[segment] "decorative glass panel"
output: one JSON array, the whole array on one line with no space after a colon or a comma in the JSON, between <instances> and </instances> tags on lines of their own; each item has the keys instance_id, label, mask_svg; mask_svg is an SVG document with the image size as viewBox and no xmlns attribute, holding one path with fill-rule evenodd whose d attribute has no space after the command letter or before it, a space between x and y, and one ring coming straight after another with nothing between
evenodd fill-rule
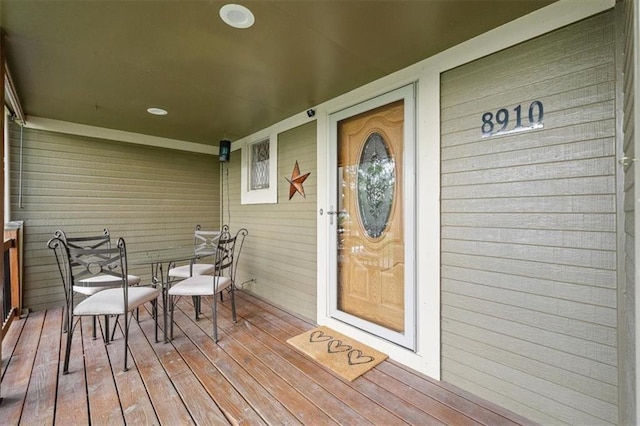
<instances>
[{"instance_id":1,"label":"decorative glass panel","mask_svg":"<svg viewBox=\"0 0 640 426\"><path fill-rule=\"evenodd\" d=\"M390 155L387 143L377 131L369 136L363 147L358 167L357 190L358 208L362 225L367 234L371 238L377 238L381 236L387 225L390 215L394 198L395 178L395 161Z\"/></svg>"},{"instance_id":2,"label":"decorative glass panel","mask_svg":"<svg viewBox=\"0 0 640 426\"><path fill-rule=\"evenodd\" d=\"M251 177L250 182L250 190L256 190L269 188L269 139L251 145L251 166L250 173Z\"/></svg>"}]
</instances>

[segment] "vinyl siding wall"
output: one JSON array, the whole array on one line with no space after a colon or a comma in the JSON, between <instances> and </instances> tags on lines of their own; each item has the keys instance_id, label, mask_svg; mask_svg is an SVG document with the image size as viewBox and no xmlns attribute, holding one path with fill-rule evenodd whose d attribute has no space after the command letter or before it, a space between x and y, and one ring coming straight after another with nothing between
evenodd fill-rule
<instances>
[{"instance_id":1,"label":"vinyl siding wall","mask_svg":"<svg viewBox=\"0 0 640 426\"><path fill-rule=\"evenodd\" d=\"M620 424L637 424L635 403L637 367L636 363L636 301L635 216L636 195L635 178L637 172L637 162L628 161L621 178L624 195L622 199L622 213L623 225L621 231L623 236L619 249L624 252L619 291L619 311L620 407ZM622 138L623 154L617 157L636 158L636 145L635 127L637 113L635 109L634 80L635 69L638 58L635 57L636 42L634 34L634 22L637 18L637 2L626 0L616 7L618 32L618 91L621 95L618 102L618 111L622 112L618 120L621 125L622 133L618 136Z\"/></svg>"},{"instance_id":2,"label":"vinyl siding wall","mask_svg":"<svg viewBox=\"0 0 640 426\"><path fill-rule=\"evenodd\" d=\"M62 229L69 235L95 235L108 226L113 238L124 237L128 252L150 248L192 243L194 226L199 223L205 227L219 227L219 163L215 156L163 149L114 141L88 138L25 128L22 137L22 176L20 176L20 126L10 125L10 166L11 220L24 221L24 277L23 306L32 310L39 310L63 304L64 297L54 258L46 243L56 229ZM130 265L130 272L140 276L145 283L150 281L150 268ZM19 205L20 181L22 181L22 206Z\"/></svg>"},{"instance_id":3,"label":"vinyl siding wall","mask_svg":"<svg viewBox=\"0 0 640 426\"><path fill-rule=\"evenodd\" d=\"M232 231L244 226L249 232L239 264L239 283L254 279L256 281L243 284L245 289L290 311L310 319L315 319L317 292L317 266L316 197L317 193L316 168L316 122L309 123L278 134L278 159L277 166L278 204L240 205L240 151L233 151L229 169L229 192L224 184L224 202L230 195L230 222L225 206L223 218L231 225ZM289 201L289 184L285 178L290 178L297 160L301 174L311 173L303 184L306 198L297 193Z\"/></svg>"},{"instance_id":4,"label":"vinyl siding wall","mask_svg":"<svg viewBox=\"0 0 640 426\"><path fill-rule=\"evenodd\" d=\"M444 73L441 82L441 213L442 379L544 424L618 424L618 378L616 246L616 199L615 42L613 13L605 13ZM505 108L511 112L520 104L527 125L528 107L536 99L544 103L544 128L503 136L481 137L482 114Z\"/></svg>"}]
</instances>

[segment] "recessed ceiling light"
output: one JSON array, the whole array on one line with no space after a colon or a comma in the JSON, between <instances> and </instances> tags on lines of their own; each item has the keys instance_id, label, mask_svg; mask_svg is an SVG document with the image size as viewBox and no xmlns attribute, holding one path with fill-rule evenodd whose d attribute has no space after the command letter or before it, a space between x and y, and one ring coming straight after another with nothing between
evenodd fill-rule
<instances>
[{"instance_id":1,"label":"recessed ceiling light","mask_svg":"<svg viewBox=\"0 0 640 426\"><path fill-rule=\"evenodd\" d=\"M152 107L147 109L147 112L154 115L158 115L161 116L166 115L169 113L165 110L160 108Z\"/></svg>"},{"instance_id":2,"label":"recessed ceiling light","mask_svg":"<svg viewBox=\"0 0 640 426\"><path fill-rule=\"evenodd\" d=\"M226 4L220 8L220 16L225 23L235 28L245 29L250 27L254 24L255 20L253 13L247 8L243 6L235 4Z\"/></svg>"}]
</instances>

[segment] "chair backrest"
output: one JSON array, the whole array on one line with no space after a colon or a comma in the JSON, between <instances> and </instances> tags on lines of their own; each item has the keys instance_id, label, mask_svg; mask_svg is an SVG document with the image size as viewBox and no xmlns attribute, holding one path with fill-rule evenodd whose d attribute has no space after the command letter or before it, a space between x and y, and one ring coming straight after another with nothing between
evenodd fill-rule
<instances>
[{"instance_id":1,"label":"chair backrest","mask_svg":"<svg viewBox=\"0 0 640 426\"><path fill-rule=\"evenodd\" d=\"M109 228L104 228L101 234L81 237L68 237L64 231L60 230L56 230L54 233L54 238L59 238L64 241L67 246L78 248L90 248L94 249L111 248L111 242Z\"/></svg>"},{"instance_id":2,"label":"chair backrest","mask_svg":"<svg viewBox=\"0 0 640 426\"><path fill-rule=\"evenodd\" d=\"M103 248L79 247L69 244L62 237L55 237L48 241L48 247L54 251L64 286L68 305L73 306L73 299L74 295L73 286L79 285L87 287L122 287L125 300L127 300L128 295L126 247L123 238L119 239L116 247ZM91 278L105 275L116 277L114 281L96 280Z\"/></svg>"},{"instance_id":3,"label":"chair backrest","mask_svg":"<svg viewBox=\"0 0 640 426\"><path fill-rule=\"evenodd\" d=\"M236 234L232 236L227 227L224 232L222 232L218 241L218 248L216 256L216 275L223 276L226 272L233 282L235 282L238 261L246 235L249 234L247 230L243 228L239 230Z\"/></svg>"},{"instance_id":4,"label":"chair backrest","mask_svg":"<svg viewBox=\"0 0 640 426\"><path fill-rule=\"evenodd\" d=\"M235 238L236 240L234 247L234 256L232 270L232 279L235 285L237 268L238 266L240 256L244 242L245 238L248 234L248 229L242 228L237 231Z\"/></svg>"},{"instance_id":5,"label":"chair backrest","mask_svg":"<svg viewBox=\"0 0 640 426\"><path fill-rule=\"evenodd\" d=\"M217 247L219 238L224 231L225 227L220 231L202 230L200 225L198 224L195 229L194 236L194 251L196 255L201 256L208 256L216 254Z\"/></svg>"},{"instance_id":6,"label":"chair backrest","mask_svg":"<svg viewBox=\"0 0 640 426\"><path fill-rule=\"evenodd\" d=\"M77 237L69 237L63 230L59 229L54 232L54 239L57 238L64 242L64 246L80 249L111 249L111 243L110 232L108 228L104 228L102 232L96 235ZM60 270L61 276L65 275L68 276L70 271L64 271L65 262L61 262L67 255L63 247L56 243L56 247L48 247L54 250L59 270ZM69 303L69 296L67 292L73 288L68 286L70 282L68 278L62 277L63 282L65 291L65 297Z\"/></svg>"},{"instance_id":7,"label":"chair backrest","mask_svg":"<svg viewBox=\"0 0 640 426\"><path fill-rule=\"evenodd\" d=\"M65 301L68 307L70 301L70 295L72 287L71 284L71 276L66 245L63 239L58 236L56 236L49 240L46 246L53 251L56 261L64 289Z\"/></svg>"}]
</instances>

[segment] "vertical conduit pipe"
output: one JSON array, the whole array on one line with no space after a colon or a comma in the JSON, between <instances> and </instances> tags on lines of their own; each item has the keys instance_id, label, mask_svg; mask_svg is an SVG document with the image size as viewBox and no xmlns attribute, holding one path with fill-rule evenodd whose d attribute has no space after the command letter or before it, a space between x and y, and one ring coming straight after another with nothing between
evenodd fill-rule
<instances>
[{"instance_id":1,"label":"vertical conduit pipe","mask_svg":"<svg viewBox=\"0 0 640 426\"><path fill-rule=\"evenodd\" d=\"M23 207L22 198L23 184L22 186L23 168L23 133L24 125L21 125L20 128L21 129L20 136L20 143L19 166L19 195L18 206L21 210Z\"/></svg>"}]
</instances>

